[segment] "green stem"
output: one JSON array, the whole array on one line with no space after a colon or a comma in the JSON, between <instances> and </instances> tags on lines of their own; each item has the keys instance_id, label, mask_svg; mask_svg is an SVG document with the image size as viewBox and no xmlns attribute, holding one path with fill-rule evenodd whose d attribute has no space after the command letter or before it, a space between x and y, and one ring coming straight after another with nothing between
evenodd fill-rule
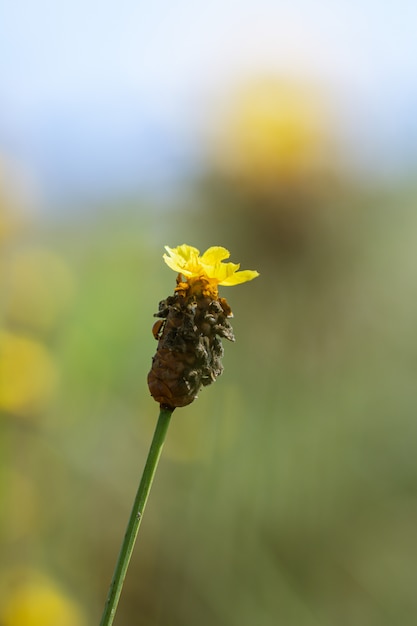
<instances>
[{"instance_id":1,"label":"green stem","mask_svg":"<svg viewBox=\"0 0 417 626\"><path fill-rule=\"evenodd\" d=\"M142 476L132 509L124 538L114 572L100 626L111 626L114 618L121 593L125 577L132 554L146 504L163 446L166 434L170 421L172 410L165 409L161 408L158 420Z\"/></svg>"}]
</instances>

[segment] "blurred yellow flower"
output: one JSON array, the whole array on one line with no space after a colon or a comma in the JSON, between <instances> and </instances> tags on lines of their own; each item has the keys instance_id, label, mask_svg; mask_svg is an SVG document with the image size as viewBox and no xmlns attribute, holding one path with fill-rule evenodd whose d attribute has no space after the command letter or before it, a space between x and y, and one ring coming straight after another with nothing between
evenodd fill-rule
<instances>
[{"instance_id":1,"label":"blurred yellow flower","mask_svg":"<svg viewBox=\"0 0 417 626\"><path fill-rule=\"evenodd\" d=\"M163 256L166 263L170 268L184 276L189 284L195 281L202 281L207 282L213 291L217 292L217 285L231 286L243 283L251 280L260 275L257 271L248 270L238 271L241 264L227 263L222 262L229 257L230 253L227 249L217 246L208 248L200 257L200 250L186 244L181 245L172 249L166 245L165 248L169 255L165 254Z\"/></svg>"},{"instance_id":2,"label":"blurred yellow flower","mask_svg":"<svg viewBox=\"0 0 417 626\"><path fill-rule=\"evenodd\" d=\"M247 81L234 95L229 102L228 109L214 136L218 138L215 144L215 160L223 171L257 188L302 180L304 176L321 170L325 165L333 164L335 156L330 139L333 135L332 122L327 110L328 106L323 95L309 84L266 76Z\"/></svg>"},{"instance_id":3,"label":"blurred yellow flower","mask_svg":"<svg viewBox=\"0 0 417 626\"><path fill-rule=\"evenodd\" d=\"M84 626L85 621L80 609L68 596L51 581L37 575L25 576L15 584L7 595L0 613L0 621L3 626Z\"/></svg>"},{"instance_id":4,"label":"blurred yellow flower","mask_svg":"<svg viewBox=\"0 0 417 626\"><path fill-rule=\"evenodd\" d=\"M35 340L8 332L2 331L0 335L0 409L18 416L29 417L44 409L50 399L56 383L57 373L52 357L44 346Z\"/></svg>"}]
</instances>

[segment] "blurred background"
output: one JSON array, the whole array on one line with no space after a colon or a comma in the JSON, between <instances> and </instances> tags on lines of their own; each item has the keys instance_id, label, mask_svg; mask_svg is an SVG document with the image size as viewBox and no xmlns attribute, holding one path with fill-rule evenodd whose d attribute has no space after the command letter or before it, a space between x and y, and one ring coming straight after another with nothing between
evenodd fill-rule
<instances>
[{"instance_id":1,"label":"blurred background","mask_svg":"<svg viewBox=\"0 0 417 626\"><path fill-rule=\"evenodd\" d=\"M194 403L174 415L114 624L189 626L370 626L415 625L417 617L416 313L417 84L416 3L328 1L154 2L17 0L2 7L0 25L0 626L84 626L98 623L159 409L148 393L146 378L156 346L151 330L159 301L174 292L175 276L162 261L163 245L226 246L243 269L257 269L262 276L252 283L221 291L233 308L236 343L225 345L225 374Z\"/></svg>"}]
</instances>

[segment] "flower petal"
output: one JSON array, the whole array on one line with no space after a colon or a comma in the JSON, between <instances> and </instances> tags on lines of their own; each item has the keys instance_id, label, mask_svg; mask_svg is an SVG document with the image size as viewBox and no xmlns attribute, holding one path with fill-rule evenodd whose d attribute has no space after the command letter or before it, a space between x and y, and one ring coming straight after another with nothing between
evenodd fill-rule
<instances>
[{"instance_id":1,"label":"flower petal","mask_svg":"<svg viewBox=\"0 0 417 626\"><path fill-rule=\"evenodd\" d=\"M213 285L219 285L230 286L249 281L259 276L259 273L251 270L239 271L240 265L232 263L222 263L225 259L229 258L230 253L226 248L219 246L214 246L207 249L201 257L198 249L183 243L175 248L165 247L168 254L163 255L164 260L169 267L175 271L182 274L186 278L205 278Z\"/></svg>"},{"instance_id":2,"label":"flower petal","mask_svg":"<svg viewBox=\"0 0 417 626\"><path fill-rule=\"evenodd\" d=\"M199 264L198 260L199 254L199 250L186 244L183 244L173 249L168 246L164 246L170 256L164 254L163 257L165 262L170 268L187 276L191 276L195 274L198 269Z\"/></svg>"},{"instance_id":3,"label":"flower petal","mask_svg":"<svg viewBox=\"0 0 417 626\"><path fill-rule=\"evenodd\" d=\"M252 280L260 275L257 271L247 270L236 272L223 280L218 284L225 286L231 286L243 283Z\"/></svg>"},{"instance_id":4,"label":"flower petal","mask_svg":"<svg viewBox=\"0 0 417 626\"><path fill-rule=\"evenodd\" d=\"M214 246L207 249L201 257L201 263L205 265L214 265L230 257L230 252L226 248L218 246Z\"/></svg>"},{"instance_id":5,"label":"flower petal","mask_svg":"<svg viewBox=\"0 0 417 626\"><path fill-rule=\"evenodd\" d=\"M204 271L208 278L216 280L219 284L226 280L234 274L239 270L240 265L231 263L224 263L218 262L213 266L209 266L203 265Z\"/></svg>"}]
</instances>

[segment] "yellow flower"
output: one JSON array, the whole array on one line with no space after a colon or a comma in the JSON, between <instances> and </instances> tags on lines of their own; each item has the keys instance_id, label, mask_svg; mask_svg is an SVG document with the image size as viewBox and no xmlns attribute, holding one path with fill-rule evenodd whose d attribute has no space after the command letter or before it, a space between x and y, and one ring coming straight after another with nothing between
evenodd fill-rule
<instances>
[{"instance_id":1,"label":"yellow flower","mask_svg":"<svg viewBox=\"0 0 417 626\"><path fill-rule=\"evenodd\" d=\"M219 298L218 285L231 286L251 280L259 275L257 271L248 270L239 271L239 264L222 262L230 256L229 251L222 247L210 247L201 257L199 250L191 246L184 244L172 249L165 245L167 253L163 257L168 266L178 273L177 284L174 295L160 302L158 312L154 316L160 318L153 327L153 333L158 342L157 352L153 358L151 370L148 375L148 385L152 396L162 407L171 410L188 405L193 402L201 388L214 382L223 370L221 359L223 355L222 338L235 342L233 330L228 319L233 316L231 309L225 298Z\"/></svg>"},{"instance_id":2,"label":"yellow flower","mask_svg":"<svg viewBox=\"0 0 417 626\"><path fill-rule=\"evenodd\" d=\"M36 415L46 407L53 394L57 380L57 371L53 358L45 346L33 339L4 331L0 331L0 409L17 416L30 417Z\"/></svg>"},{"instance_id":3,"label":"yellow flower","mask_svg":"<svg viewBox=\"0 0 417 626\"><path fill-rule=\"evenodd\" d=\"M184 244L172 249L166 245L165 248L169 255L165 254L163 256L166 263L170 268L184 276L189 284L198 281L207 282L213 291L217 291L217 285L231 286L243 283L252 280L260 274L256 271L249 270L239 271L240 264L228 263L222 262L230 257L230 253L227 249L218 246L210 247L200 257L200 251L194 247Z\"/></svg>"},{"instance_id":4,"label":"yellow flower","mask_svg":"<svg viewBox=\"0 0 417 626\"><path fill-rule=\"evenodd\" d=\"M12 584L0 609L0 623L5 626L85 626L85 621L81 609L76 602L50 580L37 575L28 575Z\"/></svg>"}]
</instances>

